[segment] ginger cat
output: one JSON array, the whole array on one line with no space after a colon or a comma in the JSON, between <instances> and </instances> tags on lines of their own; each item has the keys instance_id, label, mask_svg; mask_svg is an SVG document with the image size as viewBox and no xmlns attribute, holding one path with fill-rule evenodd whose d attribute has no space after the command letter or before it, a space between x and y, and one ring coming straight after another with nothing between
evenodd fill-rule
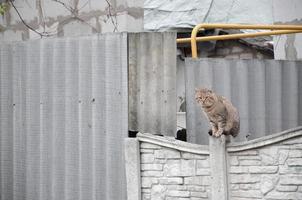
<instances>
[{"instance_id":1,"label":"ginger cat","mask_svg":"<svg viewBox=\"0 0 302 200\"><path fill-rule=\"evenodd\" d=\"M231 102L224 97L216 94L212 90L205 88L195 89L195 98L197 102L201 107L211 124L212 128L209 132L209 134L215 137L219 137L223 134L227 135L231 135L235 137L238 135L240 127L240 122L239 115L236 108L232 104Z\"/></svg>"}]
</instances>

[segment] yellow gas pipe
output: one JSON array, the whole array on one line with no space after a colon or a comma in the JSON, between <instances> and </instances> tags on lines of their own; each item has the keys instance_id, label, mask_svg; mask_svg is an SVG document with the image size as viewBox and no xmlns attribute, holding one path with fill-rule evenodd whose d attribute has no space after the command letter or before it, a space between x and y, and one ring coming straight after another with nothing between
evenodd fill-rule
<instances>
[{"instance_id":1,"label":"yellow gas pipe","mask_svg":"<svg viewBox=\"0 0 302 200\"><path fill-rule=\"evenodd\" d=\"M191 34L191 38L183 38L177 39L177 43L186 43L191 42L192 59L193 58L197 58L197 46L196 42L204 41L221 40L227 40L234 39L247 38L263 36L287 34L300 33L302 32L302 26L296 25L264 25L232 24L197 24L193 29ZM254 29L258 30L259 29L270 30L272 31L265 32L249 33L235 34L223 35L213 36L197 37L197 33L202 29L216 29L214 28L227 29Z\"/></svg>"}]
</instances>

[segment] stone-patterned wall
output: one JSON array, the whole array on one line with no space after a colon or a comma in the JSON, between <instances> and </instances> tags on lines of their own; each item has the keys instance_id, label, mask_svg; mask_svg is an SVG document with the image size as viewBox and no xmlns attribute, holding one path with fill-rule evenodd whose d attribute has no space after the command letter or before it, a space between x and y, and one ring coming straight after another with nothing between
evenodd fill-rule
<instances>
[{"instance_id":1,"label":"stone-patterned wall","mask_svg":"<svg viewBox=\"0 0 302 200\"><path fill-rule=\"evenodd\" d=\"M140 142L141 174L141 182L142 186L141 190L142 194L142 200L199 200L210 199L210 182L209 155L205 155L190 153L178 150L144 142Z\"/></svg>"},{"instance_id":2,"label":"stone-patterned wall","mask_svg":"<svg viewBox=\"0 0 302 200\"><path fill-rule=\"evenodd\" d=\"M225 137L217 138L210 138L210 146L193 144L179 141L172 138L139 133L137 138L129 139L126 143L126 163L128 195L133 195L127 200L202 200L206 199L211 200L302 200L302 126L297 128L245 142L225 144L229 139Z\"/></svg>"},{"instance_id":3,"label":"stone-patterned wall","mask_svg":"<svg viewBox=\"0 0 302 200\"><path fill-rule=\"evenodd\" d=\"M249 200L251 199L256 200L260 199L271 200L277 200L281 199L286 200L292 199L297 200L302 200L302 136L298 138L294 138L270 145L255 149L230 153L229 156L229 181L230 199L235 200Z\"/></svg>"}]
</instances>

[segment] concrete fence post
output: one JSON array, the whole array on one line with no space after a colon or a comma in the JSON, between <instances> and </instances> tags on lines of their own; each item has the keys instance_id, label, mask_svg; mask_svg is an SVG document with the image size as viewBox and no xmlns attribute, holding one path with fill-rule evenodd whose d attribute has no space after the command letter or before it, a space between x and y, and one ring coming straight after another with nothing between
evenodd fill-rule
<instances>
[{"instance_id":1,"label":"concrete fence post","mask_svg":"<svg viewBox=\"0 0 302 200\"><path fill-rule=\"evenodd\" d=\"M212 177L211 188L211 192L212 200L228 200L228 191L227 160L226 142L228 139L228 137L224 135L220 136L222 137L217 138L213 137L209 137L209 149L210 153L211 173Z\"/></svg>"},{"instance_id":2,"label":"concrete fence post","mask_svg":"<svg viewBox=\"0 0 302 200\"><path fill-rule=\"evenodd\" d=\"M135 138L126 138L124 143L125 147L125 163L126 163L125 167L126 173L127 193L127 200L141 200L141 191L140 162L140 158L139 141Z\"/></svg>"}]
</instances>

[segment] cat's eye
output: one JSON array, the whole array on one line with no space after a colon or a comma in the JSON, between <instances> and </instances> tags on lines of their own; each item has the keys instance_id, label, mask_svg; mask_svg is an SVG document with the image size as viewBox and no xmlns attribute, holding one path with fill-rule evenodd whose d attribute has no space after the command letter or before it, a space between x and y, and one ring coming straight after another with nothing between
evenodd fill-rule
<instances>
[{"instance_id":1,"label":"cat's eye","mask_svg":"<svg viewBox=\"0 0 302 200\"><path fill-rule=\"evenodd\" d=\"M196 100L198 101L202 101L202 98L201 97L197 97Z\"/></svg>"},{"instance_id":2,"label":"cat's eye","mask_svg":"<svg viewBox=\"0 0 302 200\"><path fill-rule=\"evenodd\" d=\"M209 97L205 99L205 103L209 104L213 103L214 99L211 97Z\"/></svg>"}]
</instances>

